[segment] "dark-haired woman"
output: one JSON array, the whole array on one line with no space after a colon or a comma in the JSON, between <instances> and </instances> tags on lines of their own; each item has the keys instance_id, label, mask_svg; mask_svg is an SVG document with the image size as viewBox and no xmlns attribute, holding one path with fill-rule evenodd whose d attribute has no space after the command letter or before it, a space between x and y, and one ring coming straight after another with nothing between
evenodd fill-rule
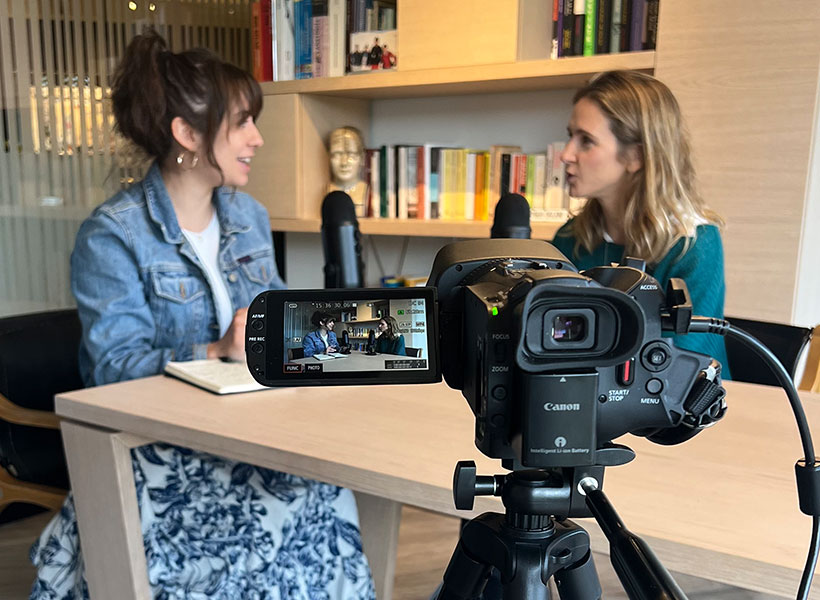
<instances>
[{"instance_id":1,"label":"dark-haired woman","mask_svg":"<svg viewBox=\"0 0 820 600\"><path fill-rule=\"evenodd\" d=\"M378 326L379 334L376 340L375 349L377 353L391 354L405 356L406 354L405 341L403 335L399 333L398 325L394 317L388 315L384 317L379 321Z\"/></svg>"},{"instance_id":2,"label":"dark-haired woman","mask_svg":"<svg viewBox=\"0 0 820 600\"><path fill-rule=\"evenodd\" d=\"M155 159L144 180L104 202L80 227L71 261L72 285L83 327L79 366L88 386L159 374L167 362L215 357L244 359L243 333L248 303L261 291L284 286L276 270L267 212L254 199L233 189L247 183L252 157L263 142L254 122L263 104L259 86L249 75L201 49L172 54L155 32L134 38L116 74L112 94L114 115L120 132ZM355 500L349 490L165 444L150 444L131 451L152 595L157 598L259 599L310 598L374 598L367 560L362 554ZM62 510L49 524L30 553L38 571L31 599L87 598L73 502L70 494Z\"/></svg>"},{"instance_id":3,"label":"dark-haired woman","mask_svg":"<svg viewBox=\"0 0 820 600\"><path fill-rule=\"evenodd\" d=\"M309 357L319 354L337 352L339 348L337 337L333 331L335 324L335 318L331 314L319 311L315 311L311 318L311 322L315 329L306 335L303 339L303 349L305 357Z\"/></svg>"}]
</instances>

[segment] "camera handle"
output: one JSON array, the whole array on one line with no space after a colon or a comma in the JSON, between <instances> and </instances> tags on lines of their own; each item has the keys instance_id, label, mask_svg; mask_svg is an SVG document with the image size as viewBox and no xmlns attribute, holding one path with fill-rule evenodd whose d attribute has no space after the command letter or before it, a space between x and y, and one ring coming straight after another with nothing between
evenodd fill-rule
<instances>
[{"instance_id":1,"label":"camera handle","mask_svg":"<svg viewBox=\"0 0 820 600\"><path fill-rule=\"evenodd\" d=\"M514 471L505 475L477 476L474 461L460 461L455 468L454 495L457 509L472 509L475 495L501 495L506 510L505 514L485 513L468 522L462 530L459 541L445 573L437 600L471 600L480 599L492 567L500 571L504 600L546 600L550 598L548 582L554 576L561 600L599 600L602 594L586 531L574 522L552 518L554 513L567 514L583 495L587 507L609 540L612 564L629 598L633 600L686 600L686 596L644 541L627 529L598 485L603 478L603 465L585 469L583 476L577 481L578 474L572 467L556 471L534 470Z\"/></svg>"},{"instance_id":2,"label":"camera handle","mask_svg":"<svg viewBox=\"0 0 820 600\"><path fill-rule=\"evenodd\" d=\"M477 600L481 597L492 567L500 570L504 600L548 600L550 596L548 582L554 576L562 600L600 600L602 592L591 554L587 532L572 521L555 519L551 516L559 505L568 507L571 496L578 493L567 478L558 473L540 470L514 471L506 475L475 477L475 464L471 461L460 461L456 468L454 490L457 508L472 508L474 495L501 495L506 509L505 514L485 513L468 522L461 531L460 538L446 570L437 600ZM474 484L471 495L467 489L470 479Z\"/></svg>"}]
</instances>

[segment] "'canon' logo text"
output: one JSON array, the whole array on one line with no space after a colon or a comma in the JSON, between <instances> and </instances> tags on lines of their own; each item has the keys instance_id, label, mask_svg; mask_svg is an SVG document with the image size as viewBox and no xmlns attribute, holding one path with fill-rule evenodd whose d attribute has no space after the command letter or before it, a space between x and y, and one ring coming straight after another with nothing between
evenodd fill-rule
<instances>
[{"instance_id":1,"label":"'canon' logo text","mask_svg":"<svg viewBox=\"0 0 820 600\"><path fill-rule=\"evenodd\" d=\"M548 403L550 402L544 404L544 411L579 411L581 407L579 403Z\"/></svg>"}]
</instances>

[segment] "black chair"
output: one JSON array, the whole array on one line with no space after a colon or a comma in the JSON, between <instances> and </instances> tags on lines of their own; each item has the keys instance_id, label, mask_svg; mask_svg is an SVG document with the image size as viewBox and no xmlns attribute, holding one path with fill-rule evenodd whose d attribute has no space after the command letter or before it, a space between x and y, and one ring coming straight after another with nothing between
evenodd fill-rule
<instances>
[{"instance_id":1,"label":"black chair","mask_svg":"<svg viewBox=\"0 0 820 600\"><path fill-rule=\"evenodd\" d=\"M734 325L755 337L768 347L784 366L793 379L803 351L811 338L813 329L771 322L744 319L727 316L726 318ZM754 352L742 343L727 336L725 342L732 379L736 381L769 385L779 385L774 374Z\"/></svg>"},{"instance_id":2,"label":"black chair","mask_svg":"<svg viewBox=\"0 0 820 600\"><path fill-rule=\"evenodd\" d=\"M295 360L299 359L304 358L304 349L300 347L295 347L293 348L288 348L287 351L288 360Z\"/></svg>"},{"instance_id":3,"label":"black chair","mask_svg":"<svg viewBox=\"0 0 820 600\"><path fill-rule=\"evenodd\" d=\"M83 387L78 366L78 351L81 335L81 327L76 310L59 310L9 317L0 319L0 513L14 503L32 504L49 509L56 509L61 505L69 483L58 418L54 413L54 394Z\"/></svg>"},{"instance_id":4,"label":"black chair","mask_svg":"<svg viewBox=\"0 0 820 600\"><path fill-rule=\"evenodd\" d=\"M405 347L405 352L406 356L411 357L419 357L421 353L421 349L420 348L410 347Z\"/></svg>"}]
</instances>

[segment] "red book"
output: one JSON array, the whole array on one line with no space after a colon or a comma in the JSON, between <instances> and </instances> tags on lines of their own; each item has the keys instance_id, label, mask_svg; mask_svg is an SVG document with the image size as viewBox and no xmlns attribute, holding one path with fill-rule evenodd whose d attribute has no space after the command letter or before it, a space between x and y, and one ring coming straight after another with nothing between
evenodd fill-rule
<instances>
[{"instance_id":1,"label":"red book","mask_svg":"<svg viewBox=\"0 0 820 600\"><path fill-rule=\"evenodd\" d=\"M262 61L262 50L261 3L258 0L251 5L251 20L252 66L252 74L257 81L263 81L264 75Z\"/></svg>"},{"instance_id":2,"label":"red book","mask_svg":"<svg viewBox=\"0 0 820 600\"><path fill-rule=\"evenodd\" d=\"M273 44L272 21L272 13L271 0L260 0L259 4L260 16L259 22L260 30L261 73L262 77L259 81L273 81Z\"/></svg>"}]
</instances>

